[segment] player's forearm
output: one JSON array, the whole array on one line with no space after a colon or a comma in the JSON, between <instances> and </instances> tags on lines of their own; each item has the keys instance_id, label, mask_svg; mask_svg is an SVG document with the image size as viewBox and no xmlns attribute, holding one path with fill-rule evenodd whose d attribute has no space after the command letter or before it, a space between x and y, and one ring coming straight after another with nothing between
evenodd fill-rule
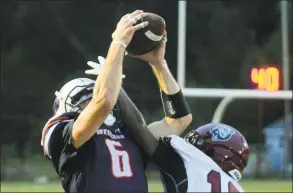
<instances>
[{"instance_id":1,"label":"player's forearm","mask_svg":"<svg viewBox=\"0 0 293 193\"><path fill-rule=\"evenodd\" d=\"M117 100L119 92L121 87L122 81L122 66L124 55L124 53L125 49L119 44L113 44L113 42L110 46L106 60L105 65L100 74L97 78L95 86L93 92L93 100L97 100L98 101L102 99L100 98L103 98L109 102L113 106L114 106Z\"/></svg>"},{"instance_id":2,"label":"player's forearm","mask_svg":"<svg viewBox=\"0 0 293 193\"><path fill-rule=\"evenodd\" d=\"M166 94L171 95L177 93L180 89L179 85L178 84L170 71L167 64L166 60L163 60L161 64L157 65L152 65L152 68L155 75L158 81L160 87Z\"/></svg>"},{"instance_id":3,"label":"player's forearm","mask_svg":"<svg viewBox=\"0 0 293 193\"><path fill-rule=\"evenodd\" d=\"M117 44L111 44L109 49L108 54L105 65L97 79L94 87L92 100L90 102L81 113L77 119L74 123L72 133L73 141L73 145L78 148L91 138L95 134L97 129L102 125L106 118L113 108L117 100L122 81L122 65L124 54L124 49L121 45Z\"/></svg>"},{"instance_id":4,"label":"player's forearm","mask_svg":"<svg viewBox=\"0 0 293 193\"><path fill-rule=\"evenodd\" d=\"M165 60L159 65L152 65L152 68L156 77L157 77L161 90L162 101L166 116L163 120L155 122L147 126L156 138L172 134L180 135L192 121L192 116L189 109L188 105L184 97L180 91L180 87L171 73L169 69L166 61ZM174 114L170 114L172 111Z\"/></svg>"}]
</instances>

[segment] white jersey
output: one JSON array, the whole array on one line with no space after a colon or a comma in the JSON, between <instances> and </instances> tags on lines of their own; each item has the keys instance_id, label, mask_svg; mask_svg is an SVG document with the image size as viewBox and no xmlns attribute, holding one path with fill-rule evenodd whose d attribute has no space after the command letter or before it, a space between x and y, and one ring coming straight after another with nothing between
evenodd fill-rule
<instances>
[{"instance_id":1,"label":"white jersey","mask_svg":"<svg viewBox=\"0 0 293 193\"><path fill-rule=\"evenodd\" d=\"M171 139L170 143L174 150L179 154L183 161L185 167L188 180L188 187L187 192L244 192L244 191L237 181L224 172L213 160L201 151L192 145L188 143L183 139L175 135L170 135Z\"/></svg>"}]
</instances>

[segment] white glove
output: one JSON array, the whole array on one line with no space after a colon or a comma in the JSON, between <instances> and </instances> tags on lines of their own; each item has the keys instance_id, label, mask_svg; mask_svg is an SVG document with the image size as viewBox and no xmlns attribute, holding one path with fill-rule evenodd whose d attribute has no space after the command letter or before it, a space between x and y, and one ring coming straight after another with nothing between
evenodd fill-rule
<instances>
[{"instance_id":1,"label":"white glove","mask_svg":"<svg viewBox=\"0 0 293 193\"><path fill-rule=\"evenodd\" d=\"M98 56L98 59L99 63L98 63L92 61L88 61L87 64L88 65L94 69L91 69L87 70L86 69L85 74L94 75L98 75L100 74L103 67L105 63L106 59L104 57L100 56ZM122 78L125 78L125 76L126 75L122 74Z\"/></svg>"}]
</instances>

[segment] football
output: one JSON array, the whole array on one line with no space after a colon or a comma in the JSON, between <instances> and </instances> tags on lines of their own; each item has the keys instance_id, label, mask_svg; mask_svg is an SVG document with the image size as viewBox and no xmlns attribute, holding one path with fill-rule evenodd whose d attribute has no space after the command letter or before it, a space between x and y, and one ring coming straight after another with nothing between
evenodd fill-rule
<instances>
[{"instance_id":1,"label":"football","mask_svg":"<svg viewBox=\"0 0 293 193\"><path fill-rule=\"evenodd\" d=\"M156 14L152 13L147 13L147 16L146 16L137 22L137 24L147 21L149 22L148 26L135 32L135 33L131 41L127 47L126 50L129 54L136 55L141 55L149 52L155 49L160 45L161 41L162 41L166 26L165 21L162 17Z\"/></svg>"}]
</instances>

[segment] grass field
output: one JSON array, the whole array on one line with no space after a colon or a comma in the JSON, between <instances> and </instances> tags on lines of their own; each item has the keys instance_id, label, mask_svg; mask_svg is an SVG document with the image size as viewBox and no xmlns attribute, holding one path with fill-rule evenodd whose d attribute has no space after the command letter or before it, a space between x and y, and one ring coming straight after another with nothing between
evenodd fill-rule
<instances>
[{"instance_id":1,"label":"grass field","mask_svg":"<svg viewBox=\"0 0 293 193\"><path fill-rule=\"evenodd\" d=\"M241 184L246 192L292 192L292 181L286 180L288 181L274 180L244 180ZM54 183L42 184L38 184L26 182L27 183L21 182L13 182L15 183L7 182L1 182L1 192L63 192L58 182ZM162 188L160 182L156 181L150 181L149 184L149 188L150 192L162 192Z\"/></svg>"}]
</instances>

